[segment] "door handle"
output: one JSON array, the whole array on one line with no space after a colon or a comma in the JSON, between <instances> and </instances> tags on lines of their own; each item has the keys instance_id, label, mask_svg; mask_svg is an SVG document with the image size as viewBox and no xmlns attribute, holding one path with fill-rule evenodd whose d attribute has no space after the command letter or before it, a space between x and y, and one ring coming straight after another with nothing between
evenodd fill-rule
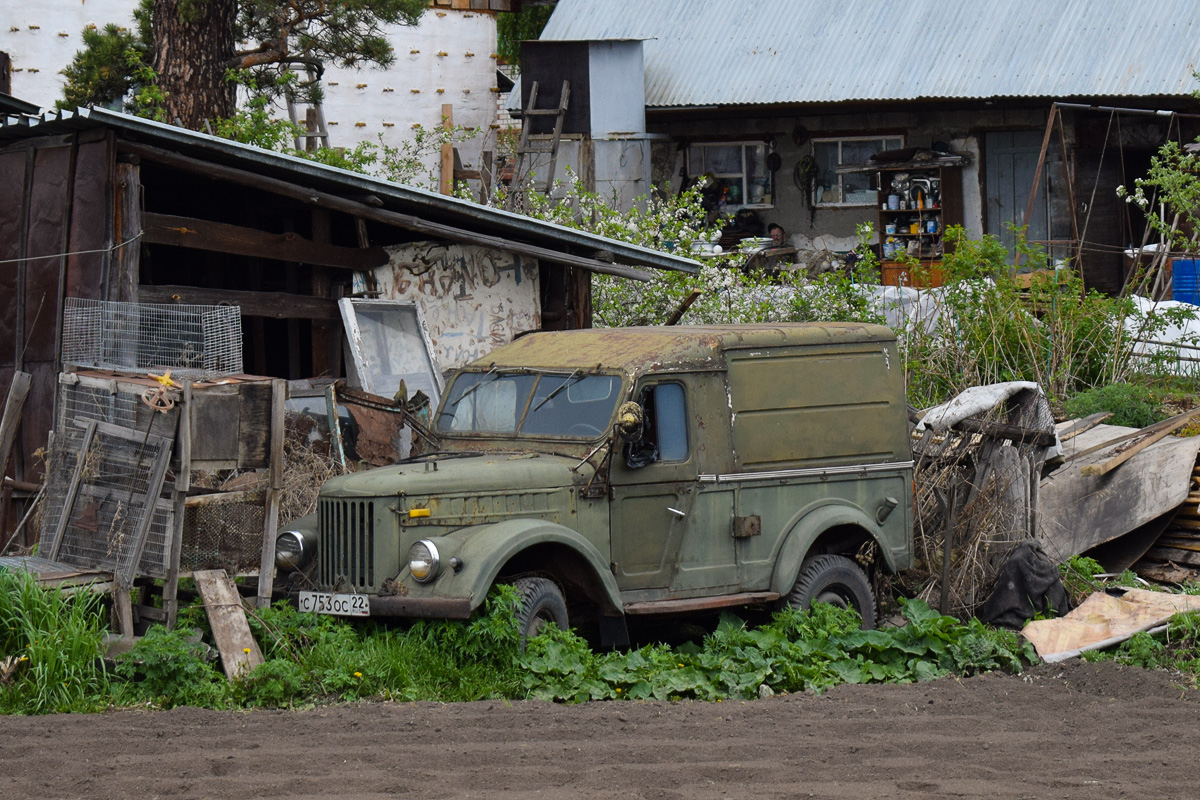
<instances>
[{"instance_id":1,"label":"door handle","mask_svg":"<svg viewBox=\"0 0 1200 800\"><path fill-rule=\"evenodd\" d=\"M681 518L685 518L687 515L686 513L680 510L671 507L667 507L667 511Z\"/></svg>"}]
</instances>

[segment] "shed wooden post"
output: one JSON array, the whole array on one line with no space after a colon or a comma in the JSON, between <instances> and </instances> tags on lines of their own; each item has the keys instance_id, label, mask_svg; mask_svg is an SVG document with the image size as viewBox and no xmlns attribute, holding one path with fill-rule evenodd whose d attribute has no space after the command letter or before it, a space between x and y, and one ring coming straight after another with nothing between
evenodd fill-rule
<instances>
[{"instance_id":1,"label":"shed wooden post","mask_svg":"<svg viewBox=\"0 0 1200 800\"><path fill-rule=\"evenodd\" d=\"M275 536L279 521L279 509L282 486L284 443L285 404L287 392L287 382L277 379L272 381L272 392L269 469L269 485L266 495L266 510L263 537L262 558L260 566L257 602L259 607L268 607L271 602L275 565Z\"/></svg>"},{"instance_id":2,"label":"shed wooden post","mask_svg":"<svg viewBox=\"0 0 1200 800\"><path fill-rule=\"evenodd\" d=\"M167 616L166 623L168 629L173 629L177 620L178 606L178 585L185 515L185 503L190 485L191 459L192 395L193 383L189 380L183 382L182 395L182 409L179 417L176 447L179 462L174 484L172 499L172 520L169 543L170 553L167 565L167 574L163 588L163 605Z\"/></svg>"},{"instance_id":3,"label":"shed wooden post","mask_svg":"<svg viewBox=\"0 0 1200 800\"><path fill-rule=\"evenodd\" d=\"M452 195L454 188L454 169L453 144L447 140L441 147L440 176L440 192L444 195ZM442 104L442 128L448 132L453 129L452 104Z\"/></svg>"}]
</instances>

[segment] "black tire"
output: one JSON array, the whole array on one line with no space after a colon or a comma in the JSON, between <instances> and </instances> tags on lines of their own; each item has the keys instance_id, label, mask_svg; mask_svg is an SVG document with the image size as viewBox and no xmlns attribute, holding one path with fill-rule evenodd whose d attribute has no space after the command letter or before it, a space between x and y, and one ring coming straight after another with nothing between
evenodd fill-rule
<instances>
[{"instance_id":1,"label":"black tire","mask_svg":"<svg viewBox=\"0 0 1200 800\"><path fill-rule=\"evenodd\" d=\"M875 629L875 603L870 584L863 570L851 559L838 555L821 555L806 560L801 567L800 574L787 599L789 606L806 609L815 601L828 603L842 608L853 607L861 616L863 630Z\"/></svg>"},{"instance_id":2,"label":"black tire","mask_svg":"<svg viewBox=\"0 0 1200 800\"><path fill-rule=\"evenodd\" d=\"M527 640L541 631L545 625L552 624L563 630L568 629L568 617L566 604L560 588L550 579L538 577L519 578L514 584L518 594L518 605L516 616L520 632L521 648L524 649Z\"/></svg>"}]
</instances>

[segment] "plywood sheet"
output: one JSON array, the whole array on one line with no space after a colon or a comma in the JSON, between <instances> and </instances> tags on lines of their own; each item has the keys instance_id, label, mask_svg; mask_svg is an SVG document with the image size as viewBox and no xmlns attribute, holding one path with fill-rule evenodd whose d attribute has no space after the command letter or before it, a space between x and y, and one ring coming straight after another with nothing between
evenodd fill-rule
<instances>
[{"instance_id":1,"label":"plywood sheet","mask_svg":"<svg viewBox=\"0 0 1200 800\"><path fill-rule=\"evenodd\" d=\"M1021 633L1033 643L1040 657L1049 662L1063 660L1085 651L1113 645L1130 638L1133 634L1162 625L1178 613L1200 610L1200 597L1137 589L1129 589L1120 598L1101 592L1091 595L1085 602L1065 616L1059 619L1030 621Z\"/></svg>"}]
</instances>

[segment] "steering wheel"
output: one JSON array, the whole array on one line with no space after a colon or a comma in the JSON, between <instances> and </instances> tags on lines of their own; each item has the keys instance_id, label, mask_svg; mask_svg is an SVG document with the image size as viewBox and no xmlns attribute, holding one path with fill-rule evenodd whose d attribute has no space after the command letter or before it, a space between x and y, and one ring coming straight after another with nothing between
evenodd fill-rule
<instances>
[{"instance_id":1,"label":"steering wheel","mask_svg":"<svg viewBox=\"0 0 1200 800\"><path fill-rule=\"evenodd\" d=\"M568 435L581 436L598 436L604 432L601 429L591 424L583 422L576 422L569 427L567 431Z\"/></svg>"}]
</instances>

